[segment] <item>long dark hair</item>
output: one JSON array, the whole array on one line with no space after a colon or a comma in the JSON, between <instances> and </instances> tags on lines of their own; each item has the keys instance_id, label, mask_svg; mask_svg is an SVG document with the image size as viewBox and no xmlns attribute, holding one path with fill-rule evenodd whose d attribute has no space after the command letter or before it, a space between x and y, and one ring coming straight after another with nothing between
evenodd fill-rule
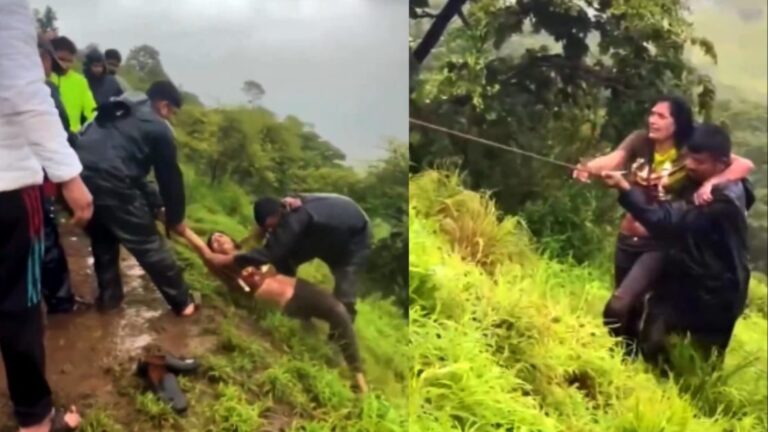
<instances>
[{"instance_id":1,"label":"long dark hair","mask_svg":"<svg viewBox=\"0 0 768 432\"><path fill-rule=\"evenodd\" d=\"M207 245L209 249L213 250L213 238L215 234L219 234L229 238L233 242L234 246L237 250L241 250L241 246L236 240L235 242L234 238L226 233L219 231L213 231L209 236L206 242L206 246Z\"/></svg>"},{"instance_id":2,"label":"long dark hair","mask_svg":"<svg viewBox=\"0 0 768 432\"><path fill-rule=\"evenodd\" d=\"M694 130L694 118L692 108L686 99L681 96L675 95L663 95L654 100L650 108L660 103L665 102L669 104L670 108L670 113L675 126L675 130L673 134L674 143L675 147L679 150L683 148L692 135Z\"/></svg>"}]
</instances>

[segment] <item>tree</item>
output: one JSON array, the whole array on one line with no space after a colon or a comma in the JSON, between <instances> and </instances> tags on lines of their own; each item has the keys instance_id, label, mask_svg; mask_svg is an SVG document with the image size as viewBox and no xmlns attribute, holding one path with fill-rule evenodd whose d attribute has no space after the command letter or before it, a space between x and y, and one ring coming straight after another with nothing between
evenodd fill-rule
<instances>
[{"instance_id":1,"label":"tree","mask_svg":"<svg viewBox=\"0 0 768 432\"><path fill-rule=\"evenodd\" d=\"M468 0L448 0L438 14L425 13L424 9L429 6L427 0L412 0L410 4L410 15L412 19L416 19L433 16L434 20L429 29L414 50L412 54L417 64L422 64L432 50L437 44L442 37L449 24L454 17L462 15L462 7L466 4Z\"/></svg>"},{"instance_id":2,"label":"tree","mask_svg":"<svg viewBox=\"0 0 768 432\"><path fill-rule=\"evenodd\" d=\"M253 80L246 80L243 85L242 90L248 99L248 103L252 106L256 106L265 94L265 90L261 84Z\"/></svg>"},{"instance_id":3,"label":"tree","mask_svg":"<svg viewBox=\"0 0 768 432\"><path fill-rule=\"evenodd\" d=\"M411 116L451 127L470 134L568 162L607 151L625 135L642 124L650 101L662 93L681 93L691 99L702 119L710 118L716 91L711 79L691 65L684 54L687 47L698 47L716 63L716 52L710 42L693 34L686 6L683 0L521 0L515 1L487 0L469 3L467 11L469 26L455 26L428 39L429 31L414 50L414 59L422 61L440 39L441 50L432 54L429 69L423 69L411 100ZM560 251L586 252L577 258L588 259L596 249L577 243L585 238L600 238L605 226L613 226L615 203L605 194L589 194L569 186L568 173L560 167L544 164L506 152L417 128L411 132L411 161L415 170L449 159L460 161L460 168L468 173L471 187L497 191L494 196L503 210L516 213L529 212L532 231L568 242ZM576 224L595 229L581 238L572 234ZM544 201L554 193L569 195L546 207ZM442 12L452 3L446 2Z\"/></svg>"},{"instance_id":4,"label":"tree","mask_svg":"<svg viewBox=\"0 0 768 432\"><path fill-rule=\"evenodd\" d=\"M46 7L41 15L39 9L34 9L33 13L38 26L39 30L47 35L47 36L52 37L58 36L58 27L56 26L56 22L58 18L54 10L50 6L46 6Z\"/></svg>"},{"instance_id":5,"label":"tree","mask_svg":"<svg viewBox=\"0 0 768 432\"><path fill-rule=\"evenodd\" d=\"M160 58L160 54L154 47L145 44L131 49L125 61L125 67L128 73L134 73L142 85L137 85L136 88L141 88L155 81L169 79L162 65Z\"/></svg>"}]
</instances>

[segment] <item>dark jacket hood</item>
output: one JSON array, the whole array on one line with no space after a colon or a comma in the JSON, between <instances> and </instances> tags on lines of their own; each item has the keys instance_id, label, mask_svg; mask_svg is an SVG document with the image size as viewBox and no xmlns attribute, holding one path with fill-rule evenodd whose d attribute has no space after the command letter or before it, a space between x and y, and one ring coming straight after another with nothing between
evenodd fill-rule
<instances>
[{"instance_id":1,"label":"dark jacket hood","mask_svg":"<svg viewBox=\"0 0 768 432\"><path fill-rule=\"evenodd\" d=\"M86 77L89 81L97 79L103 79L107 75L106 62L103 54L99 50L95 49L88 52L85 56L83 64L83 72ZM91 65L101 63L104 68L104 72L102 76L98 77L93 76L90 70Z\"/></svg>"}]
</instances>

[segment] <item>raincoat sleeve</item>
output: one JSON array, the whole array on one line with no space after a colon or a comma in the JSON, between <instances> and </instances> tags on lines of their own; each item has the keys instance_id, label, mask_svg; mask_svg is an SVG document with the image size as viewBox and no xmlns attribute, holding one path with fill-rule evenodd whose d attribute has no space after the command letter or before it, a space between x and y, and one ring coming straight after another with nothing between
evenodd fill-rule
<instances>
[{"instance_id":1,"label":"raincoat sleeve","mask_svg":"<svg viewBox=\"0 0 768 432\"><path fill-rule=\"evenodd\" d=\"M261 265L269 263L285 263L294 246L298 241L311 220L309 212L304 209L298 209L288 214L284 215L274 232L270 234L270 237L265 247L252 250L246 253L236 255L235 262L238 266L243 267L250 265Z\"/></svg>"},{"instance_id":2,"label":"raincoat sleeve","mask_svg":"<svg viewBox=\"0 0 768 432\"><path fill-rule=\"evenodd\" d=\"M163 125L157 125L151 129L149 137L152 141L152 154L154 174L159 190L159 194L165 206L166 220L166 226L175 227L185 219L185 195L183 179L183 175L177 160L177 151L171 130Z\"/></svg>"},{"instance_id":3,"label":"raincoat sleeve","mask_svg":"<svg viewBox=\"0 0 768 432\"><path fill-rule=\"evenodd\" d=\"M710 225L712 220L729 214L731 207L736 208L729 201L727 197L716 195L714 201L704 206L698 206L682 201L667 201L648 204L642 191L638 188L633 187L626 191L619 194L619 204L627 211L654 236L679 237L691 232L705 232Z\"/></svg>"}]
</instances>

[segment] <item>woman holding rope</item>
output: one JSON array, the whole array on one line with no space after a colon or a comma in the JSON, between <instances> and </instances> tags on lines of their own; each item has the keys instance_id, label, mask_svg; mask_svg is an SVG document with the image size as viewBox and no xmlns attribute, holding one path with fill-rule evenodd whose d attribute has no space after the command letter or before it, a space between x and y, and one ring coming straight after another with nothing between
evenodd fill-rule
<instances>
[{"instance_id":1,"label":"woman holding rope","mask_svg":"<svg viewBox=\"0 0 768 432\"><path fill-rule=\"evenodd\" d=\"M686 141L691 137L694 127L692 109L686 101L676 96L665 96L657 99L650 110L647 129L633 132L612 152L579 166L573 173L573 177L585 183L595 173L624 169L629 171L631 181L643 187L648 200L666 200L672 197L684 198L692 196L696 205L704 205L712 200L711 189L719 183L746 178L754 167L751 161L732 154L732 164L721 174L701 184L694 184L686 175L682 157ZM646 229L627 213L620 224L615 253L614 292L604 308L604 322L613 335L635 343L638 336L638 324L642 310L640 301L645 294L649 292L655 279L660 273L664 257L663 252L657 241L650 237Z\"/></svg>"}]
</instances>

